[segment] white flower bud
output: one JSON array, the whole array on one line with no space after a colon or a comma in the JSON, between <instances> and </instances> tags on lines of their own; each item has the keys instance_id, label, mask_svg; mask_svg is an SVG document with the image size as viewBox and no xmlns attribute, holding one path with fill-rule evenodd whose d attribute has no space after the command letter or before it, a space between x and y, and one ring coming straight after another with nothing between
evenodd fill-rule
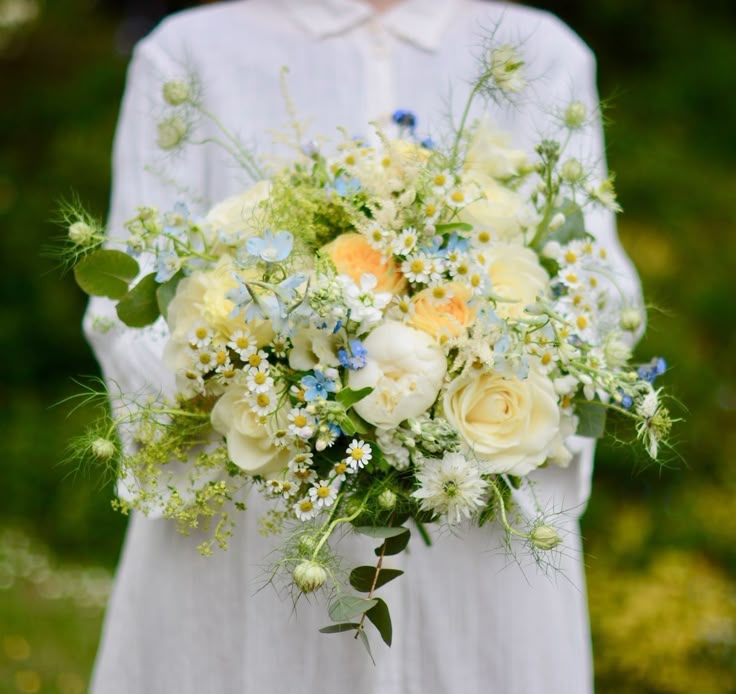
<instances>
[{"instance_id":1,"label":"white flower bud","mask_svg":"<svg viewBox=\"0 0 736 694\"><path fill-rule=\"evenodd\" d=\"M385 489L378 497L378 505L383 509L389 511L394 509L397 501L397 497L395 493L389 489Z\"/></svg>"},{"instance_id":2,"label":"white flower bud","mask_svg":"<svg viewBox=\"0 0 736 694\"><path fill-rule=\"evenodd\" d=\"M165 83L163 87L163 96L166 102L172 106L178 106L189 100L191 92L188 84L181 81L171 81Z\"/></svg>"},{"instance_id":3,"label":"white flower bud","mask_svg":"<svg viewBox=\"0 0 736 694\"><path fill-rule=\"evenodd\" d=\"M77 221L69 226L68 233L68 237L74 244L82 246L90 243L94 237L94 230L88 223L81 221Z\"/></svg>"},{"instance_id":4,"label":"white flower bud","mask_svg":"<svg viewBox=\"0 0 736 694\"><path fill-rule=\"evenodd\" d=\"M561 227L565 222L566 218L564 214L558 211L552 218L549 224L549 231L555 231Z\"/></svg>"},{"instance_id":5,"label":"white flower bud","mask_svg":"<svg viewBox=\"0 0 736 694\"><path fill-rule=\"evenodd\" d=\"M293 573L293 578L296 585L302 592L307 593L313 592L321 587L325 582L327 578L327 574L325 570L319 563L308 560L303 560L295 569Z\"/></svg>"},{"instance_id":6,"label":"white flower bud","mask_svg":"<svg viewBox=\"0 0 736 694\"><path fill-rule=\"evenodd\" d=\"M609 367L614 368L620 367L627 363L631 356L631 350L629 346L615 335L610 335L606 342L604 349L604 353L606 361Z\"/></svg>"},{"instance_id":7,"label":"white flower bud","mask_svg":"<svg viewBox=\"0 0 736 694\"><path fill-rule=\"evenodd\" d=\"M94 456L100 460L104 461L108 461L115 455L116 449L113 442L104 438L97 438L92 442L91 449Z\"/></svg>"},{"instance_id":8,"label":"white flower bud","mask_svg":"<svg viewBox=\"0 0 736 694\"><path fill-rule=\"evenodd\" d=\"M560 170L561 175L564 181L571 184L575 184L580 183L583 179L585 174L584 169L580 161L574 158L570 158L563 163Z\"/></svg>"},{"instance_id":9,"label":"white flower bud","mask_svg":"<svg viewBox=\"0 0 736 694\"><path fill-rule=\"evenodd\" d=\"M157 127L158 132L157 143L162 150L170 150L176 148L186 137L188 130L186 122L180 116L173 116L160 122Z\"/></svg>"},{"instance_id":10,"label":"white flower bud","mask_svg":"<svg viewBox=\"0 0 736 694\"><path fill-rule=\"evenodd\" d=\"M586 106L581 101L572 101L566 109L563 116L563 119L566 126L571 129L577 129L581 127L585 124L588 115Z\"/></svg>"},{"instance_id":11,"label":"white flower bud","mask_svg":"<svg viewBox=\"0 0 736 694\"><path fill-rule=\"evenodd\" d=\"M530 535L530 540L535 549L547 551L553 549L561 543L562 539L555 530L555 529L547 525L537 525L532 531Z\"/></svg>"},{"instance_id":12,"label":"white flower bud","mask_svg":"<svg viewBox=\"0 0 736 694\"><path fill-rule=\"evenodd\" d=\"M620 327L624 330L630 332L634 332L639 329L642 323L642 316L640 310L636 308L631 307L623 310L620 317Z\"/></svg>"}]
</instances>

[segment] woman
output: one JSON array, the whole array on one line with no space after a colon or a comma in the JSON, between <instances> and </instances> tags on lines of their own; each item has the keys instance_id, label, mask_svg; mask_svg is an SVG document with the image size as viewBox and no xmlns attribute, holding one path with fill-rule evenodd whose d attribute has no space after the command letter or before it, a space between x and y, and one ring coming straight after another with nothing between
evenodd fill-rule
<instances>
[{"instance_id":1,"label":"woman","mask_svg":"<svg viewBox=\"0 0 736 694\"><path fill-rule=\"evenodd\" d=\"M253 493L228 551L204 559L196 553L197 540L178 535L173 523L133 515L93 677L94 693L285 692L419 693L476 692L583 694L592 690L591 656L578 521L590 491L592 443L580 440L573 443L576 454L568 469L545 469L534 473L536 502L549 511L564 512L555 522L567 534L558 572L548 575L522 557L518 565L500 549L502 535L487 528L438 537L430 550L417 541L392 564L409 575L381 589L394 620L394 647L373 646L377 667L351 638L317 634L326 621L321 607L300 602L296 611L269 586L255 595L265 582L264 566L273 543L257 534L261 501ZM441 134L448 105L458 112L484 31L496 30L497 40L521 44L533 82L529 105L492 115L499 125L513 133L516 144L528 148L548 124L545 109L575 97L595 107L594 60L589 50L570 30L550 15L521 7L473 0L418 0L362 2L355 0L251 0L213 5L170 18L138 46L131 64L115 147L114 182L110 227L118 233L140 203L169 208L181 197L204 194L203 208L245 186L218 150L197 146L164 165L155 161L156 117L161 108L160 84L191 70L198 76L206 104L264 155L271 151L270 129L282 125L288 118L278 84L280 66L288 65L291 96L313 133L331 135L340 124L356 135L367 135L369 121L383 120L397 107L412 108L420 117L420 130ZM102 299L92 302L86 324L106 377L127 392L173 390L173 383L160 361L165 337L116 329L102 334L93 329L95 315L110 313ZM637 280L617 241L611 215L600 211L591 217L589 227L608 248L631 296L638 295ZM599 123L575 145L604 171L602 139ZM356 538L347 538L340 547L348 562L367 548ZM517 499L522 512L531 499Z\"/></svg>"}]
</instances>

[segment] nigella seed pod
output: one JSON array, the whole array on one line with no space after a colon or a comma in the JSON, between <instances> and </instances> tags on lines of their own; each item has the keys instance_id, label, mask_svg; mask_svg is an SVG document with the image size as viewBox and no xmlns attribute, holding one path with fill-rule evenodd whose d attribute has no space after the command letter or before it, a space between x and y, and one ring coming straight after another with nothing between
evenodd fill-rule
<instances>
[{"instance_id":1,"label":"nigella seed pod","mask_svg":"<svg viewBox=\"0 0 736 694\"><path fill-rule=\"evenodd\" d=\"M562 539L552 526L544 525L537 525L532 531L530 535L530 540L535 549L547 551L553 549L561 543Z\"/></svg>"},{"instance_id":2,"label":"nigella seed pod","mask_svg":"<svg viewBox=\"0 0 736 694\"><path fill-rule=\"evenodd\" d=\"M186 122L180 116L173 116L160 122L157 127L157 143L162 150L171 150L176 148L186 137L188 130Z\"/></svg>"},{"instance_id":3,"label":"nigella seed pod","mask_svg":"<svg viewBox=\"0 0 736 694\"><path fill-rule=\"evenodd\" d=\"M105 461L112 459L115 454L116 450L114 443L107 439L99 437L92 442L91 449L93 455L100 460Z\"/></svg>"},{"instance_id":4,"label":"nigella seed pod","mask_svg":"<svg viewBox=\"0 0 736 694\"><path fill-rule=\"evenodd\" d=\"M307 593L313 592L321 587L325 582L327 578L327 573L323 567L317 562L308 560L303 560L295 569L293 573L294 581L296 585L302 592Z\"/></svg>"},{"instance_id":5,"label":"nigella seed pod","mask_svg":"<svg viewBox=\"0 0 736 694\"><path fill-rule=\"evenodd\" d=\"M393 510L396 506L397 499L397 495L393 491L389 489L385 489L378 497L377 501L379 506L383 509L388 511Z\"/></svg>"},{"instance_id":6,"label":"nigella seed pod","mask_svg":"<svg viewBox=\"0 0 736 694\"><path fill-rule=\"evenodd\" d=\"M642 323L642 319L641 312L635 308L627 308L622 311L620 318L620 327L624 330L630 332L634 332L639 329Z\"/></svg>"},{"instance_id":7,"label":"nigella seed pod","mask_svg":"<svg viewBox=\"0 0 736 694\"><path fill-rule=\"evenodd\" d=\"M180 81L171 81L165 83L162 90L164 99L170 106L177 106L181 105L189 100L191 92L189 85L187 83Z\"/></svg>"},{"instance_id":8,"label":"nigella seed pod","mask_svg":"<svg viewBox=\"0 0 736 694\"><path fill-rule=\"evenodd\" d=\"M94 234L94 229L88 224L82 221L78 221L72 224L71 224L68 230L68 238L75 244L81 246L87 245L93 240Z\"/></svg>"},{"instance_id":9,"label":"nigella seed pod","mask_svg":"<svg viewBox=\"0 0 736 694\"><path fill-rule=\"evenodd\" d=\"M564 122L567 127L571 129L577 129L582 127L586 122L588 115L586 106L581 101L573 101L565 110L563 117Z\"/></svg>"},{"instance_id":10,"label":"nigella seed pod","mask_svg":"<svg viewBox=\"0 0 736 694\"><path fill-rule=\"evenodd\" d=\"M297 542L297 550L300 556L304 557L313 555L317 547L318 541L316 537L310 534L306 535L302 535Z\"/></svg>"}]
</instances>

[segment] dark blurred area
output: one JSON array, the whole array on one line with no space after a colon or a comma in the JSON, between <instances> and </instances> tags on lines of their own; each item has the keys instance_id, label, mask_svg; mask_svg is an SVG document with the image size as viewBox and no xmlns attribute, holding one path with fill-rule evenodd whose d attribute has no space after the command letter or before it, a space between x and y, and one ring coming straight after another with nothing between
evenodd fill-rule
<instances>
[{"instance_id":1,"label":"dark blurred area","mask_svg":"<svg viewBox=\"0 0 736 694\"><path fill-rule=\"evenodd\" d=\"M685 405L672 407L685 420L676 426L677 445L664 468L636 463L627 447L610 443L600 447L592 500L584 520L598 692L689 693L736 693L736 358L736 311L733 306L736 259L736 89L736 2L601 0L533 3L557 14L578 32L598 55L600 91L607 103L609 166L615 173L623 214L619 220L620 237L639 269L651 307L647 335L638 348L642 358L663 354L672 367L662 382ZM63 276L41 249L64 230L53 223L59 198L77 194L97 217L105 217L109 188L109 156L128 55L133 44L166 15L196 3L155 0L0 0L0 76L3 98L0 114L0 353L5 361L0 383L2 460L0 466L0 692L83 692L98 636L104 587L119 552L126 520L110 509L111 490L97 470L75 470L62 462L68 437L81 433L90 414L57 403L80 390L72 379L97 370L79 327L86 300L69 276ZM88 567L103 567L104 581Z\"/></svg>"}]
</instances>

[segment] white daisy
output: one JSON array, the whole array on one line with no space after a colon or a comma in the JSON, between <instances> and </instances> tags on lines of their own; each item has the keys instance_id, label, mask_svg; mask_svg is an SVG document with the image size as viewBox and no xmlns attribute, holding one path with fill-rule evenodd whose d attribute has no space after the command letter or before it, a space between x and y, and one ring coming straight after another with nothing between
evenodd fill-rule
<instances>
[{"instance_id":1,"label":"white daisy","mask_svg":"<svg viewBox=\"0 0 736 694\"><path fill-rule=\"evenodd\" d=\"M190 333L188 337L190 345L192 349L202 349L206 348L210 345L213 336L212 332L208 326L202 324L196 326Z\"/></svg>"},{"instance_id":2,"label":"white daisy","mask_svg":"<svg viewBox=\"0 0 736 694\"><path fill-rule=\"evenodd\" d=\"M249 355L258 351L256 340L250 333L244 330L240 330L233 333L227 345L229 347L238 354L242 361L247 361Z\"/></svg>"},{"instance_id":3,"label":"white daisy","mask_svg":"<svg viewBox=\"0 0 736 694\"><path fill-rule=\"evenodd\" d=\"M293 436L302 439L308 439L314 434L316 421L314 417L307 412L304 408L296 407L290 411L288 416L289 424L288 431Z\"/></svg>"},{"instance_id":4,"label":"white daisy","mask_svg":"<svg viewBox=\"0 0 736 694\"><path fill-rule=\"evenodd\" d=\"M292 508L292 509L299 520L306 521L313 518L318 514L319 510L315 505L310 498L303 498L295 503Z\"/></svg>"},{"instance_id":5,"label":"white daisy","mask_svg":"<svg viewBox=\"0 0 736 694\"><path fill-rule=\"evenodd\" d=\"M253 393L265 393L273 389L274 384L274 380L269 374L269 368L267 362L262 362L259 367L249 369L246 379L246 385L249 391Z\"/></svg>"},{"instance_id":6,"label":"white daisy","mask_svg":"<svg viewBox=\"0 0 736 694\"><path fill-rule=\"evenodd\" d=\"M392 244L391 249L394 254L406 256L412 252L418 243L418 233L414 227L406 227L399 235Z\"/></svg>"},{"instance_id":7,"label":"white daisy","mask_svg":"<svg viewBox=\"0 0 736 694\"><path fill-rule=\"evenodd\" d=\"M420 487L411 495L421 500L421 509L445 515L449 523L458 523L463 517L468 518L485 504L484 493L488 484L482 479L478 466L467 460L461 453L448 453L441 459L426 459L416 475Z\"/></svg>"},{"instance_id":8,"label":"white daisy","mask_svg":"<svg viewBox=\"0 0 736 694\"><path fill-rule=\"evenodd\" d=\"M277 404L277 397L274 391L268 391L255 394L251 402L252 410L257 414L263 416L272 413Z\"/></svg>"},{"instance_id":9,"label":"white daisy","mask_svg":"<svg viewBox=\"0 0 736 694\"><path fill-rule=\"evenodd\" d=\"M329 508L334 502L337 496L337 488L329 483L326 479L313 483L313 486L309 490L309 497L312 502L318 509Z\"/></svg>"},{"instance_id":10,"label":"white daisy","mask_svg":"<svg viewBox=\"0 0 736 694\"><path fill-rule=\"evenodd\" d=\"M344 460L349 466L355 470L362 468L372 459L372 450L370 444L361 440L353 439L346 451L346 456Z\"/></svg>"}]
</instances>

